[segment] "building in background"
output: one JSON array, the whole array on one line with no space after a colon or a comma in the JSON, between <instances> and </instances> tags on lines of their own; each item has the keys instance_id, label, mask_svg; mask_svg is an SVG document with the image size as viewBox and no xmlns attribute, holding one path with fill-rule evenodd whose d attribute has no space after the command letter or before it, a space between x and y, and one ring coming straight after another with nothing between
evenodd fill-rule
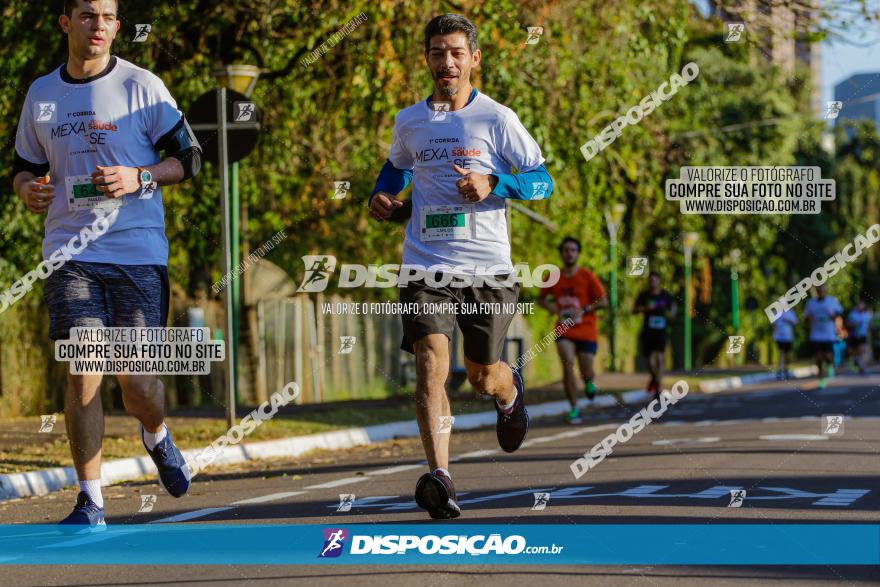
<instances>
[{"instance_id":1,"label":"building in background","mask_svg":"<svg viewBox=\"0 0 880 587\"><path fill-rule=\"evenodd\" d=\"M812 110L818 114L824 112L825 106L822 101L822 80L821 43L810 39L809 33L814 30L818 16L816 0L804 0L782 3L765 0L733 0L725 1L709 0L710 15L728 22L735 21L745 23L745 38L756 46L766 59L794 78L802 71L810 76L810 103Z\"/></svg>"},{"instance_id":2,"label":"building in background","mask_svg":"<svg viewBox=\"0 0 880 587\"><path fill-rule=\"evenodd\" d=\"M862 73L853 75L834 86L834 100L842 102L842 107L836 119L836 125L845 120L869 119L874 121L876 125L880 128L880 72L873 73Z\"/></svg>"}]
</instances>

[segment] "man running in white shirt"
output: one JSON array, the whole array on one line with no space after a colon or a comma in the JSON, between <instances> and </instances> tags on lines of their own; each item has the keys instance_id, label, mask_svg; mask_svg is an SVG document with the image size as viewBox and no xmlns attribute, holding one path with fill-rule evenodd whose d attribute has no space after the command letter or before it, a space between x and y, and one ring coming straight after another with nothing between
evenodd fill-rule
<instances>
[{"instance_id":1,"label":"man running in white shirt","mask_svg":"<svg viewBox=\"0 0 880 587\"><path fill-rule=\"evenodd\" d=\"M541 199L549 197L553 186L540 149L513 111L472 88L470 74L481 62L476 26L461 15L447 14L433 18L424 29L424 57L434 81L434 95L397 113L389 155L369 202L372 217L386 221L403 203L395 197L412 181L412 216L407 226L400 275L400 301L409 306L442 308L402 314L404 338L401 348L416 355L417 418L429 469L416 483L415 502L437 520L460 516L449 466L450 408L444 385L449 373L449 341L456 323L462 331L467 377L477 392L495 397L497 439L505 452L514 452L524 441L529 425L524 400L524 384L519 372L500 359L512 314L506 309L518 300L519 286L513 279L504 199ZM500 304L501 312L461 312L464 303L471 307L483 303Z\"/></svg>"},{"instance_id":2,"label":"man running in white shirt","mask_svg":"<svg viewBox=\"0 0 880 587\"><path fill-rule=\"evenodd\" d=\"M17 132L13 188L30 212L46 215L42 252L45 263L52 267L44 288L51 340L68 339L74 327L165 327L169 306L168 253L161 188L193 177L200 169L202 150L164 83L151 73L111 54L111 45L120 27L117 0L65 0L59 23L68 40L68 62L32 83L28 91ZM102 529L105 524L100 472L103 434L103 412L99 390L103 373L68 375L64 413L72 457L80 487L74 511L60 523L80 531ZM168 493L179 498L190 488L190 474L164 422L164 386L157 375L119 375L123 402L128 413L139 420L142 442L159 471L159 482ZM82 234L101 217L109 228L91 242Z\"/></svg>"}]
</instances>

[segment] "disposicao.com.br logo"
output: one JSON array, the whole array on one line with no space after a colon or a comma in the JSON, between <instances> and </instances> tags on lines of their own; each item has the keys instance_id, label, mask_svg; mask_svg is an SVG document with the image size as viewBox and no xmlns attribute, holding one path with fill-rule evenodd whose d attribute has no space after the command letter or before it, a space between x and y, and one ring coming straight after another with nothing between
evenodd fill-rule
<instances>
[{"instance_id":1,"label":"disposicao.com.br logo","mask_svg":"<svg viewBox=\"0 0 880 587\"><path fill-rule=\"evenodd\" d=\"M345 541L348 536L348 532L343 529L323 529L324 539L322 549L318 556L320 558L333 558L338 557L343 553Z\"/></svg>"},{"instance_id":2,"label":"disposicao.com.br logo","mask_svg":"<svg viewBox=\"0 0 880 587\"><path fill-rule=\"evenodd\" d=\"M464 555L479 556L483 555L560 554L564 547L556 545L528 546L524 536L516 535L504 536L495 533L487 535L421 535L351 535L350 555L403 555L411 552L426 555ZM337 557L343 550L347 535L344 529L324 529L325 538L320 557Z\"/></svg>"},{"instance_id":3,"label":"disposicao.com.br logo","mask_svg":"<svg viewBox=\"0 0 880 587\"><path fill-rule=\"evenodd\" d=\"M512 267L503 264L488 266L467 265L453 266L425 266L390 264L377 265L343 264L339 267L338 288L382 288L405 287L411 282L424 280L429 287L477 287L504 288L518 283L523 287L551 287L559 281L561 273L557 265L543 264L531 270L527 263L520 263ZM317 293L326 290L336 269L337 259L332 255L306 255L301 258L306 269L298 293Z\"/></svg>"}]
</instances>

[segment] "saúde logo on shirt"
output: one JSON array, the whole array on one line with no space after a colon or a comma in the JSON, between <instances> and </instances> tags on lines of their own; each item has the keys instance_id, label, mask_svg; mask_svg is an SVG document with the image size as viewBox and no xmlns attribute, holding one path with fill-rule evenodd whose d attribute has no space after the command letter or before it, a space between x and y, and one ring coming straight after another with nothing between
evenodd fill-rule
<instances>
[{"instance_id":1,"label":"sa\u00fade logo on shirt","mask_svg":"<svg viewBox=\"0 0 880 587\"><path fill-rule=\"evenodd\" d=\"M52 141L73 136L81 136L91 145L103 145L107 144L108 132L118 132L118 126L110 122L104 122L94 119L87 122L83 120L68 122L64 122L55 126L51 130L50 137ZM71 113L67 116L72 116L80 113Z\"/></svg>"}]
</instances>

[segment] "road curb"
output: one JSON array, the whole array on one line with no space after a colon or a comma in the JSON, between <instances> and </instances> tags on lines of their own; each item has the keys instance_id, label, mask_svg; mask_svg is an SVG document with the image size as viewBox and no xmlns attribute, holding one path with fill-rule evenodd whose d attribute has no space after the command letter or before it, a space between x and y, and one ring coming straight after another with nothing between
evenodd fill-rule
<instances>
[{"instance_id":1,"label":"road curb","mask_svg":"<svg viewBox=\"0 0 880 587\"><path fill-rule=\"evenodd\" d=\"M725 378L701 382L699 386L700 391L707 393L715 393L741 387L745 385L772 381L776 380L776 373L759 373L755 374ZM793 378L798 379L809 377L817 374L819 369L814 365L805 367L801 367L789 370Z\"/></svg>"},{"instance_id":2,"label":"road curb","mask_svg":"<svg viewBox=\"0 0 880 587\"><path fill-rule=\"evenodd\" d=\"M400 438L418 437L419 433L416 421L410 420L281 439L228 446L217 452L211 464L232 464L276 457L295 457L316 449L337 450ZM0 501L28 497L46 495L77 483L74 467L57 467L34 471L0 475ZM102 484L106 486L156 473L156 468L148 455L107 461L102 464L101 471ZM699 389L709 394L753 383L774 380L775 374L763 373L702 382ZM494 425L497 413L493 410L456 416L453 427L460 430L469 430ZM565 400L529 405L530 418L562 415L569 410L569 403ZM630 390L617 395L624 404L642 404L650 397L644 390ZM595 407L612 407L618 405L618 400L612 394L602 394L591 402L583 399L578 403ZM814 366L796 369L791 372L800 379L816 372ZM189 449L182 452L187 461L192 461L203 449Z\"/></svg>"}]
</instances>

